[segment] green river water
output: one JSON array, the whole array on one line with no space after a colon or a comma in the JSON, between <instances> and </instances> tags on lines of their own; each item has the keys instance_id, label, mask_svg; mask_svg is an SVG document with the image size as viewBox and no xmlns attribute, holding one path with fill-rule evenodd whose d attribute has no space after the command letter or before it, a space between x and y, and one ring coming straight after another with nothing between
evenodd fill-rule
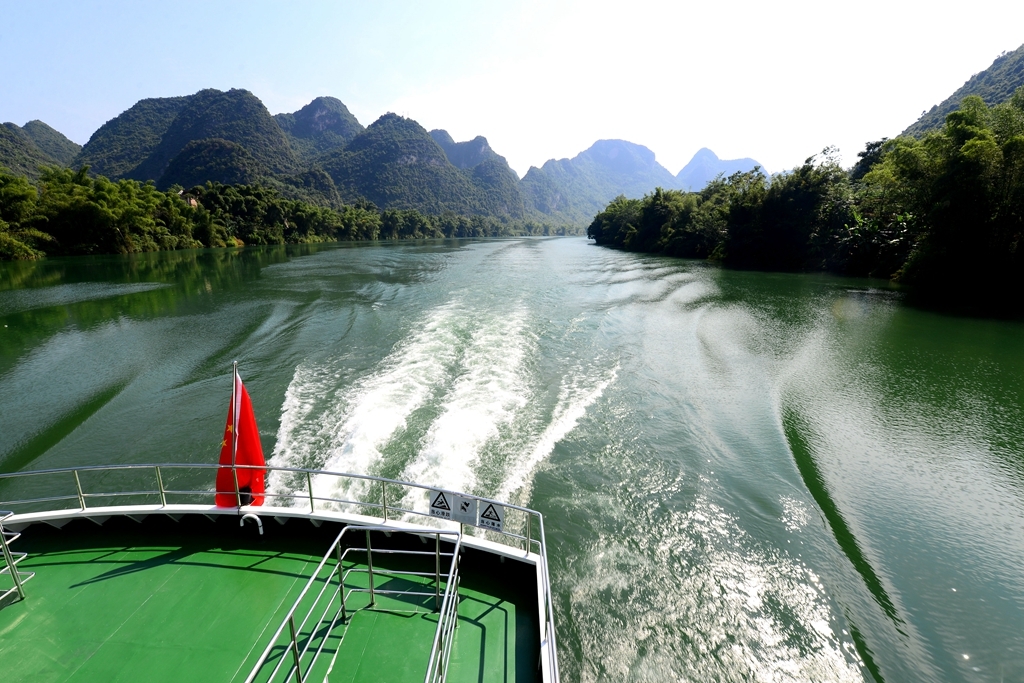
<instances>
[{"instance_id":1,"label":"green river water","mask_svg":"<svg viewBox=\"0 0 1024 683\"><path fill-rule=\"evenodd\" d=\"M823 276L734 272L697 262L615 252L575 237L221 250L0 263L0 471L126 462L215 462L219 451L234 358L252 397L265 451L273 464L319 467L413 480L526 504L545 514L563 681L1024 681L1024 324L944 316L911 308L880 283Z\"/></svg>"}]
</instances>

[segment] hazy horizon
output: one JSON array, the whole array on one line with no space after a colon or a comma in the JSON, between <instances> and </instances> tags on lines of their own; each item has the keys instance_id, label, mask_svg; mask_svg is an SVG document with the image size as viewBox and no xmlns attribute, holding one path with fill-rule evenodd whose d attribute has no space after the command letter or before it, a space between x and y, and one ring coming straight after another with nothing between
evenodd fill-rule
<instances>
[{"instance_id":1,"label":"hazy horizon","mask_svg":"<svg viewBox=\"0 0 1024 683\"><path fill-rule=\"evenodd\" d=\"M104 123L144 98L186 95L208 87L250 89L273 114L295 111L319 95L338 97L365 126L389 110L413 119L428 129L443 128L459 141L483 135L520 175L552 158L571 158L600 139L623 139L652 149L658 161L675 175L702 146L724 159L754 158L773 172L791 168L827 146L836 145L848 167L867 141L896 135L1002 53L1024 44L1024 4L985 1L975 8L979 17L1000 17L981 34L964 30L964 16L941 11L922 17L918 2L871 2L836 8L808 2L738 3L724 7L640 1L624 9L600 3L530 1L482 7L468 1L429 5L403 1L372 7L343 3L312 2L283 6L267 2L184 3L172 11L122 1L24 4L0 0L6 24L0 28L0 46L15 63L0 86L0 120L19 124L38 118L82 145Z\"/></svg>"}]
</instances>

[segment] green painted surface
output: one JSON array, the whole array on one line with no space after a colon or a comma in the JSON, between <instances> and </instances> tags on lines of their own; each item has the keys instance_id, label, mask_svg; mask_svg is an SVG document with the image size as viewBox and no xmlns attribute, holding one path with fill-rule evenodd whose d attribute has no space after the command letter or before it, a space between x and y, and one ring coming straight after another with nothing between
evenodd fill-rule
<instances>
[{"instance_id":1,"label":"green painted surface","mask_svg":"<svg viewBox=\"0 0 1024 683\"><path fill-rule=\"evenodd\" d=\"M302 538L231 545L214 536L122 528L82 534L32 528L17 544L31 555L21 566L37 575L26 587L28 599L0 608L0 681L243 681L329 545L321 539ZM412 600L379 596L373 609L359 609L330 633L315 671L306 680L322 680L336 654L330 681L422 681L436 625L432 597L413 606ZM464 587L450 677L452 681L533 681L536 662L536 622L516 610L526 599L483 573ZM407 589L413 585L405 579L387 579L378 575L376 588ZM368 595L354 594L349 607L367 607ZM355 574L348 586L365 585L365 575Z\"/></svg>"}]
</instances>

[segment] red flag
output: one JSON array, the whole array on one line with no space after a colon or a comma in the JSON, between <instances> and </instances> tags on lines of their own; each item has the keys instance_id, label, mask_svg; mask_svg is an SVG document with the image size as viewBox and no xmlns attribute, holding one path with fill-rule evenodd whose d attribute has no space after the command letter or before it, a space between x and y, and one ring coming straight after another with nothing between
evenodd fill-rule
<instances>
[{"instance_id":1,"label":"red flag","mask_svg":"<svg viewBox=\"0 0 1024 683\"><path fill-rule=\"evenodd\" d=\"M244 468L232 470L232 455L234 451L234 464L264 467L265 463L256 422L249 396L236 370L234 374L234 386L218 464L227 466L218 469L216 479L216 505L220 507L235 507L239 505L263 505L265 490L265 470ZM236 475L239 494L236 498Z\"/></svg>"}]
</instances>

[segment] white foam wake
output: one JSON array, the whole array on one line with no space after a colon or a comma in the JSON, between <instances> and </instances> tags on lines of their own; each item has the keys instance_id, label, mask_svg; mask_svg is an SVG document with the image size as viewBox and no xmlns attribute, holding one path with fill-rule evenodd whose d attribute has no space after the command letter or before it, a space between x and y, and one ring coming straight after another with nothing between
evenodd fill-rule
<instances>
[{"instance_id":1,"label":"white foam wake","mask_svg":"<svg viewBox=\"0 0 1024 683\"><path fill-rule=\"evenodd\" d=\"M539 406L530 409L534 391L545 390L530 384L529 362L536 354L537 336L528 328L529 312L523 307L501 312L473 310L455 301L433 310L418 329L396 347L372 372L345 389L343 360L311 362L299 366L286 393L272 465L320 468L344 473L371 474L382 465L385 449L409 427L409 419L418 409L436 404L436 416L422 434L419 447L397 478L426 485L511 500L511 496L528 497L532 477L537 467L577 425L588 409L617 377L618 367L595 372L591 363L564 376L551 416L541 416ZM313 479L314 496L357 501L369 493L364 482L321 475ZM269 492L279 494L305 493L305 481L281 477L272 479ZM427 498L409 493L401 506L426 512Z\"/></svg>"},{"instance_id":2,"label":"white foam wake","mask_svg":"<svg viewBox=\"0 0 1024 683\"><path fill-rule=\"evenodd\" d=\"M374 373L357 382L350 392L350 397L337 400L316 420L309 418L315 404L321 402L338 382L338 372L327 369L298 368L286 395L273 463L287 466L312 466L348 473L368 473L381 456L381 449L404 427L410 414L427 402L437 386L445 381L448 367L455 359L458 350L457 310L457 304L448 304L433 311L422 327L407 340L397 346ZM314 494L352 499L358 497L361 487L332 477L314 480Z\"/></svg>"},{"instance_id":3,"label":"white foam wake","mask_svg":"<svg viewBox=\"0 0 1024 683\"><path fill-rule=\"evenodd\" d=\"M331 390L336 381L337 375L330 367L301 365L296 368L293 378L286 391L276 442L271 461L273 465L291 467L303 467L313 464L311 456L314 443L322 430L320 422L312 423L308 420L315 407Z\"/></svg>"},{"instance_id":4,"label":"white foam wake","mask_svg":"<svg viewBox=\"0 0 1024 683\"><path fill-rule=\"evenodd\" d=\"M521 309L508 316L496 316L480 321L462 358L460 375L444 400L444 409L431 426L425 438L425 445L414 459L408 463L402 476L404 480L461 491L473 491L477 484L477 470L481 453L487 444L499 437L502 427L509 425L529 401L529 387L522 377L524 360L533 341L525 332L526 312ZM426 510L426 500L419 496L410 496L406 504L412 508Z\"/></svg>"},{"instance_id":5,"label":"white foam wake","mask_svg":"<svg viewBox=\"0 0 1024 683\"><path fill-rule=\"evenodd\" d=\"M608 386L615 381L620 366L617 365L604 375L596 378L582 373L573 376L564 381L560 389L558 401L549 423L523 458L512 464L501 487L495 496L498 500L511 501L512 495L518 492L521 499L529 495L528 488L537 465L549 456L557 444L572 432L589 407L601 397Z\"/></svg>"}]
</instances>

